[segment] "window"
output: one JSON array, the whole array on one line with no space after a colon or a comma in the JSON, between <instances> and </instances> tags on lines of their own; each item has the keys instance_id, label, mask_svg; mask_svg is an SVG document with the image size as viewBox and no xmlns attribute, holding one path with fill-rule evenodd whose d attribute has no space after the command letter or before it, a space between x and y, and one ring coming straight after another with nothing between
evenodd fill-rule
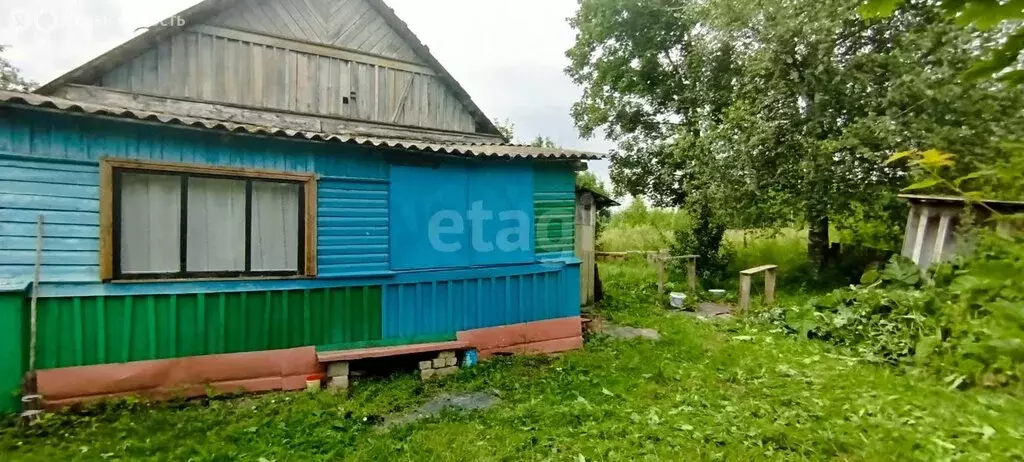
<instances>
[{"instance_id":1,"label":"window","mask_svg":"<svg viewBox=\"0 0 1024 462\"><path fill-rule=\"evenodd\" d=\"M219 278L314 275L315 222L315 180L309 175L126 161L104 160L102 209L103 223L101 270L105 279Z\"/></svg>"}]
</instances>

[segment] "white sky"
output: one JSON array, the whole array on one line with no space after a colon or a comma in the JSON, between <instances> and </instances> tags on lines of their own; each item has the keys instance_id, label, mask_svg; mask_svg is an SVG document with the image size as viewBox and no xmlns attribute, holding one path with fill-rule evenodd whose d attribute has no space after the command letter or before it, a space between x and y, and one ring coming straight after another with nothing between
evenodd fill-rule
<instances>
[{"instance_id":1,"label":"white sky","mask_svg":"<svg viewBox=\"0 0 1024 462\"><path fill-rule=\"evenodd\" d=\"M582 93L562 71L569 62L563 53L574 43L574 33L565 20L576 10L576 0L385 0L464 87L489 117L514 121L518 139L527 140L539 134L550 137L562 147L604 152L615 146L600 138L581 140L571 120L570 107ZM131 38L139 27L153 24L199 2L193 0L0 0L0 43L10 46L5 55L29 79L44 83ZM607 161L590 162L590 168L609 185Z\"/></svg>"}]
</instances>

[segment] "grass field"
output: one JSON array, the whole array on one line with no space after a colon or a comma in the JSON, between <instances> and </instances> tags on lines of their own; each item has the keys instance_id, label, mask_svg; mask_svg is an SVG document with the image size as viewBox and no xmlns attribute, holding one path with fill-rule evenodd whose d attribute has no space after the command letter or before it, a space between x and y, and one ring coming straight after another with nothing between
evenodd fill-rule
<instances>
[{"instance_id":1,"label":"grass field","mask_svg":"<svg viewBox=\"0 0 1024 462\"><path fill-rule=\"evenodd\" d=\"M497 359L441 382L421 384L412 373L357 383L349 396L297 392L155 405L128 401L85 415L48 415L43 424L28 430L8 426L0 430L0 448L4 460L299 460L671 460L830 459L859 460L1008 460L1024 458L1024 403L1017 397L994 391L951 391L936 378L903 374L898 369L861 363L820 342L802 341L772 331L765 325L744 322L706 323L681 316L669 316L655 303L653 275L642 262L603 266L609 298L603 313L614 322L657 328L663 335L662 341L615 341L600 337L589 339L585 350L556 357ZM378 424L383 416L406 411L439 394L492 389L503 401L492 409L466 414L452 413L385 431Z\"/></svg>"}]
</instances>

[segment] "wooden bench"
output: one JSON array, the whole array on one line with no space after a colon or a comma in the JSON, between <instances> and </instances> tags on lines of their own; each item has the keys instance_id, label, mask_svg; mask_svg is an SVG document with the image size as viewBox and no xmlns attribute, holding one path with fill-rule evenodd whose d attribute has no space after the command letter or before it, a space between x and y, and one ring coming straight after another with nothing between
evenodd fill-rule
<instances>
[{"instance_id":1,"label":"wooden bench","mask_svg":"<svg viewBox=\"0 0 1024 462\"><path fill-rule=\"evenodd\" d=\"M469 343L462 341L448 341L444 342L427 343L367 348L333 351L317 352L317 358L320 363L327 365L328 387L335 389L346 389L349 385L350 362L359 360L429 353L441 352L443 357L447 353L470 348ZM421 363L421 376L425 379L432 377L434 369L444 369L446 373L454 370L455 364L434 364L429 368L425 369ZM454 354L450 355L449 358L455 358ZM428 369L432 373L425 373Z\"/></svg>"},{"instance_id":2,"label":"wooden bench","mask_svg":"<svg viewBox=\"0 0 1024 462\"><path fill-rule=\"evenodd\" d=\"M752 276L759 273L764 273L765 286L764 293L764 298L765 304L770 305L774 304L777 265L764 265L758 267L747 269L740 272L740 292L739 307L741 311L748 311L751 303L750 296Z\"/></svg>"}]
</instances>

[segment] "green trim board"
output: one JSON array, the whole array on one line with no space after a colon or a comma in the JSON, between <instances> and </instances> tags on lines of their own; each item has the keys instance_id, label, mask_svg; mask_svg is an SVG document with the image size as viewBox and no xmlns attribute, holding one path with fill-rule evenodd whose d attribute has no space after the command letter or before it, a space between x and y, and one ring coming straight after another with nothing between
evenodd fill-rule
<instances>
[{"instance_id":1,"label":"green trim board","mask_svg":"<svg viewBox=\"0 0 1024 462\"><path fill-rule=\"evenodd\" d=\"M12 291L0 292L0 326L6 327L6 331L0 337L0 414L20 412L20 402L19 398L24 374L28 367L28 347L27 334L29 330L29 304L26 298L26 293L24 289L20 291Z\"/></svg>"},{"instance_id":2,"label":"green trim board","mask_svg":"<svg viewBox=\"0 0 1024 462\"><path fill-rule=\"evenodd\" d=\"M388 347L409 345L446 342L458 340L455 332L449 334L433 335L428 335L412 337L373 340L325 345L318 345L316 348L317 352L326 352L370 348Z\"/></svg>"},{"instance_id":3,"label":"green trim board","mask_svg":"<svg viewBox=\"0 0 1024 462\"><path fill-rule=\"evenodd\" d=\"M540 164L535 167L534 176L535 249L538 254L573 251L575 247L575 172L567 166L559 164L553 165Z\"/></svg>"},{"instance_id":4,"label":"green trim board","mask_svg":"<svg viewBox=\"0 0 1024 462\"><path fill-rule=\"evenodd\" d=\"M38 368L44 369L227 353L271 350L297 347L378 340L381 336L381 288L377 286L257 292L106 297L82 297L39 299Z\"/></svg>"}]
</instances>

